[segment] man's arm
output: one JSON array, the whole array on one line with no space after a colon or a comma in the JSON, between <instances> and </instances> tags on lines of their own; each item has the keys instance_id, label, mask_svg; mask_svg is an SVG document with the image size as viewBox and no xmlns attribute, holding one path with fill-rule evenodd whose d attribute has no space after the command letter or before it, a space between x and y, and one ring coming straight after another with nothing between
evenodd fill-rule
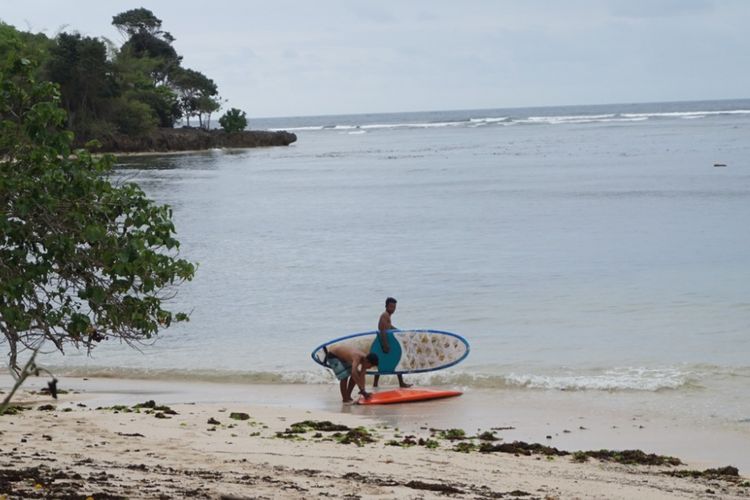
<instances>
[{"instance_id":1,"label":"man's arm","mask_svg":"<svg viewBox=\"0 0 750 500\"><path fill-rule=\"evenodd\" d=\"M386 333L389 329L393 329L390 320L390 319L386 313L383 313L380 318L379 323L378 330L378 336L382 348L384 353L388 353L390 349L388 342Z\"/></svg>"},{"instance_id":2,"label":"man's arm","mask_svg":"<svg viewBox=\"0 0 750 500\"><path fill-rule=\"evenodd\" d=\"M365 397L365 398L369 398L370 394L365 391L366 371L363 366L363 357L356 356L353 363L352 368L351 376L352 380L356 383L359 389L359 393Z\"/></svg>"}]
</instances>

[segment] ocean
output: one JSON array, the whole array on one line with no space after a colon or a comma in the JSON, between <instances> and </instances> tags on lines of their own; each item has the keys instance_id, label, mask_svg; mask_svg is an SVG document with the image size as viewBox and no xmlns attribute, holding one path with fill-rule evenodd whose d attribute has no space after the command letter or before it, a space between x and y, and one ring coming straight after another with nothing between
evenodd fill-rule
<instances>
[{"instance_id":1,"label":"ocean","mask_svg":"<svg viewBox=\"0 0 750 500\"><path fill-rule=\"evenodd\" d=\"M183 257L200 263L194 282L185 284L171 306L191 313L191 321L163 331L156 341L137 350L110 340L90 353L49 354L41 360L58 373L257 383L333 384L332 376L309 359L312 348L329 339L375 329L387 295L399 299L393 322L399 328L429 328L457 332L469 340L472 351L466 361L448 370L408 377L417 383L457 386L469 391L582 391L593 394L646 394L653 404L684 396L691 402L684 411L750 427L750 102L742 100L280 118L250 120L252 129L289 129L299 140L288 147L121 158L115 177L136 182L156 201L172 205Z\"/></svg>"}]
</instances>

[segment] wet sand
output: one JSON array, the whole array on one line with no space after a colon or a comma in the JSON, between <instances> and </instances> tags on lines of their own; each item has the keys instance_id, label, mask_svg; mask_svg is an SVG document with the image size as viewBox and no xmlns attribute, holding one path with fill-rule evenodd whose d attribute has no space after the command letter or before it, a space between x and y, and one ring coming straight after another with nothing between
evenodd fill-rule
<instances>
[{"instance_id":1,"label":"wet sand","mask_svg":"<svg viewBox=\"0 0 750 500\"><path fill-rule=\"evenodd\" d=\"M0 418L1 493L13 498L78 496L140 498L307 498L320 495L336 498L444 498L446 494L459 498L748 498L750 487L747 477L719 475L698 478L683 472L732 465L732 449L747 445L746 435L732 429L686 429L650 414L618 411L589 395L587 406L580 406L584 396L564 394L523 395L471 390L459 398L426 403L378 407L341 406L335 385L243 385L100 379L62 379L59 387L70 390L56 401L36 392L47 383L42 379L32 379L15 401L29 403L30 409ZM635 449L680 457L685 465L629 465L591 458L580 464L570 455L556 455L551 450ZM520 440L549 446L547 451L505 453L497 446ZM349 427L345 432L291 425L300 421L328 422ZM467 439L449 439L451 428L464 430ZM170 410L133 406L152 400ZM496 442L477 439L484 431L495 436ZM7 391L11 379L1 377L0 390ZM364 435L352 430L363 427Z\"/></svg>"}]
</instances>

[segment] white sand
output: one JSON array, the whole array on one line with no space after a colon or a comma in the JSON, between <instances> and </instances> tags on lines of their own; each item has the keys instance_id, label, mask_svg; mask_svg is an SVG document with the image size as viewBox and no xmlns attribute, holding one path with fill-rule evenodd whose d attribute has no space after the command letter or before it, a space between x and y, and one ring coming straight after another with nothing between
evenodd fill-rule
<instances>
[{"instance_id":1,"label":"white sand","mask_svg":"<svg viewBox=\"0 0 750 500\"><path fill-rule=\"evenodd\" d=\"M130 498L179 497L304 498L325 494L337 499L350 495L366 498L445 498L445 493L424 489L441 485L456 488L455 498L479 498L519 491L531 494L523 498L748 498L750 487L741 486L746 478L735 481L678 478L664 475L675 467L629 466L591 460L580 465L567 457L516 457L506 453L452 452L453 442L438 439L439 448L387 446L389 439L401 440L409 433L428 440L431 431L419 427L443 427L451 413L476 397L468 394L454 400L387 407L342 407L336 400L335 386L247 386L144 381L63 379L60 387L81 391L62 395L60 402L24 391L16 401L32 402L32 410L0 417L0 469L26 471L30 478L13 486L19 498L34 491L60 495L65 484L79 495L119 495ZM533 440L567 450L598 448L644 448L638 442L669 443L668 434L684 439L689 436L646 420L632 421L630 414L601 418L594 406L579 417L564 411L542 410L531 405L497 416L497 426L513 425L516 429L495 432L506 442L544 432L552 437ZM360 447L330 440L330 433L307 432L300 441L276 438L276 433L301 420L328 420L353 427L364 426L376 432L378 441ZM146 413L118 413L94 408L122 403L129 406L150 399L169 406L179 414L163 420ZM606 432L595 428L611 417L624 426L622 432ZM613 437L627 446L573 446L599 443ZM692 461L678 469L701 469L712 461ZM230 412L248 412L252 420L242 421L229 419ZM43 466L38 487L28 467ZM36 410L41 404L52 402L55 411ZM43 386L45 381L35 378L26 389ZM0 387L8 388L10 379L1 379ZM220 425L208 425L209 417L218 420ZM401 430L394 430L393 423L402 421ZM54 481L50 479L55 471L63 473ZM468 435L477 429L466 425Z\"/></svg>"}]
</instances>

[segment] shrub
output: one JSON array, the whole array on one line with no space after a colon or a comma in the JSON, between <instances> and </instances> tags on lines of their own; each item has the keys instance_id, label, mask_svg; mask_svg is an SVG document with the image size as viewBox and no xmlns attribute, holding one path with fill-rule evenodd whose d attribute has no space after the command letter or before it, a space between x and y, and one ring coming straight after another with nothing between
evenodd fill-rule
<instances>
[{"instance_id":1,"label":"shrub","mask_svg":"<svg viewBox=\"0 0 750 500\"><path fill-rule=\"evenodd\" d=\"M219 123L226 132L237 132L242 131L246 128L248 123L246 117L246 113L236 108L231 108L219 119Z\"/></svg>"}]
</instances>

